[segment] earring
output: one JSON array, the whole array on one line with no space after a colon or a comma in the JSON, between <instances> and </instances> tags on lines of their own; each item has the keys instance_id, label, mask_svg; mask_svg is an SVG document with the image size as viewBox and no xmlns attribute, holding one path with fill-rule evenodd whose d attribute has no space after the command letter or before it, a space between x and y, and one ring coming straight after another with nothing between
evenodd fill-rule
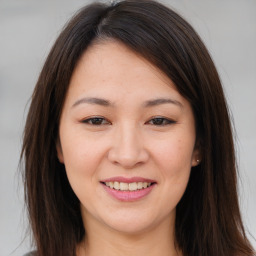
<instances>
[{"instance_id":1,"label":"earring","mask_svg":"<svg viewBox=\"0 0 256 256\"><path fill-rule=\"evenodd\" d=\"M200 161L198 158L196 161L199 165Z\"/></svg>"}]
</instances>

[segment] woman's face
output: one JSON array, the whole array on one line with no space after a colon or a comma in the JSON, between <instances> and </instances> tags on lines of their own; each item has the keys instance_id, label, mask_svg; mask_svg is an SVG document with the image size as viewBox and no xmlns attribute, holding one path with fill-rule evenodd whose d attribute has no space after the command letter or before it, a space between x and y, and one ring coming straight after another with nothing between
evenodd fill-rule
<instances>
[{"instance_id":1,"label":"woman's face","mask_svg":"<svg viewBox=\"0 0 256 256\"><path fill-rule=\"evenodd\" d=\"M195 146L196 133L195 128L195 122L190 104L178 92L170 79L146 60L136 54L120 43L113 41L108 41L92 45L83 55L73 73L61 117L59 131L60 142L57 148L59 160L64 163L69 181L75 193L80 200L83 219L86 224L95 223L100 227L110 228L121 232L132 233L140 232L155 228L167 223L174 223L175 217L175 209L185 190L189 179L191 167L196 165L199 154Z\"/></svg>"}]
</instances>

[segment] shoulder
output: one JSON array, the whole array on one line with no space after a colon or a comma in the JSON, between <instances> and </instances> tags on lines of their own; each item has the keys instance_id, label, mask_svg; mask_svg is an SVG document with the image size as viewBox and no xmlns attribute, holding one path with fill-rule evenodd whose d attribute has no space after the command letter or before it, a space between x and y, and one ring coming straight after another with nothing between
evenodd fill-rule
<instances>
[{"instance_id":1,"label":"shoulder","mask_svg":"<svg viewBox=\"0 0 256 256\"><path fill-rule=\"evenodd\" d=\"M31 251L33 252L30 252L24 255L25 256L36 256L36 254L37 256L36 251Z\"/></svg>"}]
</instances>

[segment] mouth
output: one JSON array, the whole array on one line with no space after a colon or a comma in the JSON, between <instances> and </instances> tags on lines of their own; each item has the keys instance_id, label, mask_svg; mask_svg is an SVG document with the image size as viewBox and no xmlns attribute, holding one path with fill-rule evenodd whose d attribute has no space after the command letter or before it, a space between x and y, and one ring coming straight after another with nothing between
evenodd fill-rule
<instances>
[{"instance_id":1,"label":"mouth","mask_svg":"<svg viewBox=\"0 0 256 256\"><path fill-rule=\"evenodd\" d=\"M145 189L155 184L155 182L133 182L129 183L123 182L114 181L111 181L107 182L101 182L101 183L110 188L115 190L124 191L135 191Z\"/></svg>"},{"instance_id":2,"label":"mouth","mask_svg":"<svg viewBox=\"0 0 256 256\"><path fill-rule=\"evenodd\" d=\"M139 200L147 196L153 189L157 183L155 181L138 177L129 178L119 177L114 177L100 182L107 193L116 199L122 201L126 201L126 202Z\"/></svg>"}]
</instances>

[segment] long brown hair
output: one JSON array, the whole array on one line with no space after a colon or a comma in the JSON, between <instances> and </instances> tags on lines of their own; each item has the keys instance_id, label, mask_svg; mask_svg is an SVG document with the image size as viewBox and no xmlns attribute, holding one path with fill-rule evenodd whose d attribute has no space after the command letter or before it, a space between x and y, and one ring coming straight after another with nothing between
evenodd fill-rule
<instances>
[{"instance_id":1,"label":"long brown hair","mask_svg":"<svg viewBox=\"0 0 256 256\"><path fill-rule=\"evenodd\" d=\"M249 256L253 255L253 250L247 239L242 222L238 203L237 190L237 174L232 132L228 110L220 80L215 67L207 50L199 37L192 27L181 17L177 13L157 2L148 0L139 1L128 0L110 5L95 3L87 6L80 10L70 21L59 36L50 52L40 75L33 94L24 133L24 139L21 157L25 164L24 169L25 197L33 235L39 256L75 255L77 245L86 235L81 217L79 201L70 186L65 171L65 166L58 161L56 151L56 144L58 140L58 129L60 116L71 76L79 59L89 45L96 41L105 40L111 38L123 43L131 49L139 54L163 71L175 84L180 94L189 101L193 109L196 122L197 134L197 140L200 145L203 157L200 165L192 169L190 179L185 193L177 206L175 233L176 233L176 243L185 256Z\"/></svg>"}]
</instances>

